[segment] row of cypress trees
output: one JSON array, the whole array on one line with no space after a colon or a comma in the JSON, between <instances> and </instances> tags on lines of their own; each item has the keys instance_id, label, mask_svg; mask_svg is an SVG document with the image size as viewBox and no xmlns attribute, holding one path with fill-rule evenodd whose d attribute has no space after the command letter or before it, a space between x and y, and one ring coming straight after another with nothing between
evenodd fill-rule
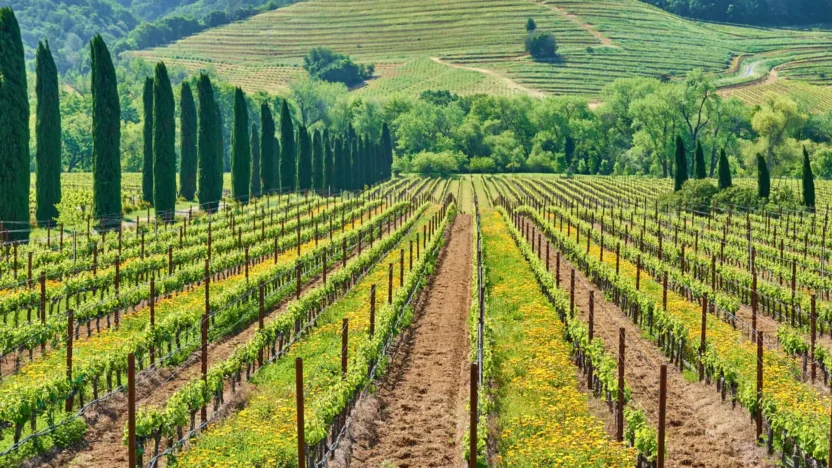
<instances>
[{"instance_id":1,"label":"row of cypress trees","mask_svg":"<svg viewBox=\"0 0 832 468\"><path fill-rule=\"evenodd\" d=\"M804 206L812 212L815 208L815 193L814 178L808 153L804 146L803 151L802 178L802 194ZM679 191L688 179L686 151L682 137L676 136L676 149L674 183L674 191ZM769 198L771 185L769 168L765 157L758 153L756 157L757 166L758 186L757 194L761 198ZM732 187L732 182L730 166L724 149L721 149L717 167L718 179L718 188L722 190ZM693 170L696 179L706 179L706 172L703 149L700 142L697 142L694 159Z\"/></svg>"}]
</instances>

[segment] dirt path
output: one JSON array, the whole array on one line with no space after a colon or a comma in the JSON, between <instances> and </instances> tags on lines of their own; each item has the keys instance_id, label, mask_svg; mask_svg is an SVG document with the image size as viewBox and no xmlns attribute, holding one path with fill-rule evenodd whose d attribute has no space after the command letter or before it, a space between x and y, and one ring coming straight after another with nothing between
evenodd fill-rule
<instances>
[{"instance_id":1,"label":"dirt path","mask_svg":"<svg viewBox=\"0 0 832 468\"><path fill-rule=\"evenodd\" d=\"M583 21L579 17L556 5L550 4L541 0L537 0L536 3L557 13L574 23L597 39L603 47L620 48L620 46L614 44L612 40L598 31L591 25Z\"/></svg>"},{"instance_id":2,"label":"dirt path","mask_svg":"<svg viewBox=\"0 0 832 468\"><path fill-rule=\"evenodd\" d=\"M379 384L376 393L359 404L350 430L351 460L339 466L370 467L391 466L400 467L462 467L462 436L466 427L469 340L467 326L471 264L471 216L460 214L453 225L448 245L441 257L436 276L419 302L414 324L402 335L388 372Z\"/></svg>"},{"instance_id":3,"label":"dirt path","mask_svg":"<svg viewBox=\"0 0 832 468\"><path fill-rule=\"evenodd\" d=\"M509 88L519 90L528 94L533 97L546 97L546 94L540 91L528 88L507 77L504 76L492 70L465 66L444 61L438 57L430 57L430 59L437 63L455 68L482 73L493 77L504 82Z\"/></svg>"},{"instance_id":4,"label":"dirt path","mask_svg":"<svg viewBox=\"0 0 832 468\"><path fill-rule=\"evenodd\" d=\"M55 467L60 466L106 467L127 464L127 450L122 441L123 431L127 421L127 398L125 393L118 393L105 402L98 405L84 415L89 428L82 444L75 448L57 453L51 452L32 461L29 466ZM147 372L137 379L137 408L148 406L161 406L179 389L201 372L200 354L197 349L186 361L175 368L161 368ZM236 349L250 340L257 331L258 325L256 320L239 332L208 345L208 369L230 357ZM232 397L235 404L229 404L225 408L232 408L245 401L247 381L243 377L242 388L239 384L237 391ZM266 311L267 321L282 314L295 295L292 295L275 308ZM302 285L302 291L310 290L322 284L322 278L319 274ZM342 265L340 261L331 266L331 273L339 270ZM225 394L231 396L230 383L226 382ZM207 410L209 418L214 412L210 404ZM356 255L356 249L347 254L352 258ZM364 241L365 248L369 247L369 243ZM386 227L382 232L387 233Z\"/></svg>"},{"instance_id":5,"label":"dirt path","mask_svg":"<svg viewBox=\"0 0 832 468\"><path fill-rule=\"evenodd\" d=\"M672 366L668 366L667 433L668 467L760 467L777 466L766 458L765 449L754 444L755 434L748 412L740 407L732 409L731 404L722 401L714 386L699 382L692 382ZM595 304L595 335L604 341L606 350L614 355L618 354L619 328L625 328L625 378L632 390L634 401L641 405L654 426L658 423L658 380L660 364L670 364L655 344L642 337L640 328L633 324L615 304L606 301L602 292L576 269L575 295L576 309L584 321L588 321L589 292L594 290ZM561 286L568 291L572 265L561 258ZM550 271L554 272L556 265L555 245L550 245ZM611 416L605 405L594 405L601 413L599 418L606 420ZM546 241L544 236L543 251L545 256Z\"/></svg>"}]
</instances>

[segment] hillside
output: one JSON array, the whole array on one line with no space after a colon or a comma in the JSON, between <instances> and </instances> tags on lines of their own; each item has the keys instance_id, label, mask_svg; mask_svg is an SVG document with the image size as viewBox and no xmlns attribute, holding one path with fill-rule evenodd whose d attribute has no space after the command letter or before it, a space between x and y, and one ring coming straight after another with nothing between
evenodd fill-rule
<instances>
[{"instance_id":1,"label":"hillside","mask_svg":"<svg viewBox=\"0 0 832 468\"><path fill-rule=\"evenodd\" d=\"M379 63L379 76L359 92L368 94L417 93L423 89L440 87L463 94L481 92L483 81L499 84L493 93L524 92L554 94L574 94L597 98L603 86L616 78L637 75L648 76L679 75L697 67L716 74L727 71L735 56L764 54L768 64L785 65L781 77L792 76L818 84L832 80L832 73L824 73L832 61L832 53L827 46L831 33L740 27L688 21L636 0L609 0L595 3L572 0L533 1L529 0L447 0L439 4L431 0L359 0L346 3L334 0L310 0L204 32L162 48L137 52L136 56L182 64L191 69L211 68L249 90L277 90L300 72L301 57L313 46L327 46L365 62ZM535 19L539 29L554 32L559 45L560 60L552 63L533 62L523 51L524 23L529 16Z\"/></svg>"}]
</instances>

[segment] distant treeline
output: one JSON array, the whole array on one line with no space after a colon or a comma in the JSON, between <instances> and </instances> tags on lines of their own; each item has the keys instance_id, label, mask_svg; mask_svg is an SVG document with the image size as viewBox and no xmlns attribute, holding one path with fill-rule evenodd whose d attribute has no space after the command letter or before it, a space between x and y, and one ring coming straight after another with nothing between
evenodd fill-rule
<instances>
[{"instance_id":1,"label":"distant treeline","mask_svg":"<svg viewBox=\"0 0 832 468\"><path fill-rule=\"evenodd\" d=\"M55 55L59 74L69 70L84 71L89 68L89 56L88 43L95 34L100 34L108 43L113 44L112 51L116 57L122 51L163 45L209 28L246 18L261 12L274 9L294 2L294 0L6 0L14 10L19 21L27 60L32 60L39 41L48 40Z\"/></svg>"},{"instance_id":2,"label":"distant treeline","mask_svg":"<svg viewBox=\"0 0 832 468\"><path fill-rule=\"evenodd\" d=\"M783 26L790 25L805 25L832 22L832 0L642 0L670 12L683 16L711 21L737 23L766 26L773 25Z\"/></svg>"}]
</instances>

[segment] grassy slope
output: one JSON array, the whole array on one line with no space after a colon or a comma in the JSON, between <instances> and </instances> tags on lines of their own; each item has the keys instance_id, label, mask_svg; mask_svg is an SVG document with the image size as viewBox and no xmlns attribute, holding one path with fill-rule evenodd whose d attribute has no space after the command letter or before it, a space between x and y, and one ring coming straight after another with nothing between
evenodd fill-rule
<instances>
[{"instance_id":1,"label":"grassy slope","mask_svg":"<svg viewBox=\"0 0 832 468\"><path fill-rule=\"evenodd\" d=\"M717 73L728 68L734 55L764 54L783 63L788 75L817 82L832 53L824 49L832 34L708 24L685 20L635 0L580 1L576 0L444 0L440 4L430 0L356 0L347 3L335 0L310 0L193 36L164 48L135 53L149 59L184 63L191 69L212 67L232 81L251 89L279 90L291 77L303 73L299 66L304 54L313 46L328 46L362 61L379 63L379 77L360 91L374 95L411 94L438 87L465 94L487 91L498 94L524 92L526 88L553 94L575 94L597 97L601 88L615 78L636 75L682 74L696 67ZM558 40L561 60L551 63L534 63L523 53L524 24L527 17L534 17L540 30L552 31ZM493 76L473 69L486 69L497 73ZM444 65L429 58L441 58Z\"/></svg>"}]
</instances>

